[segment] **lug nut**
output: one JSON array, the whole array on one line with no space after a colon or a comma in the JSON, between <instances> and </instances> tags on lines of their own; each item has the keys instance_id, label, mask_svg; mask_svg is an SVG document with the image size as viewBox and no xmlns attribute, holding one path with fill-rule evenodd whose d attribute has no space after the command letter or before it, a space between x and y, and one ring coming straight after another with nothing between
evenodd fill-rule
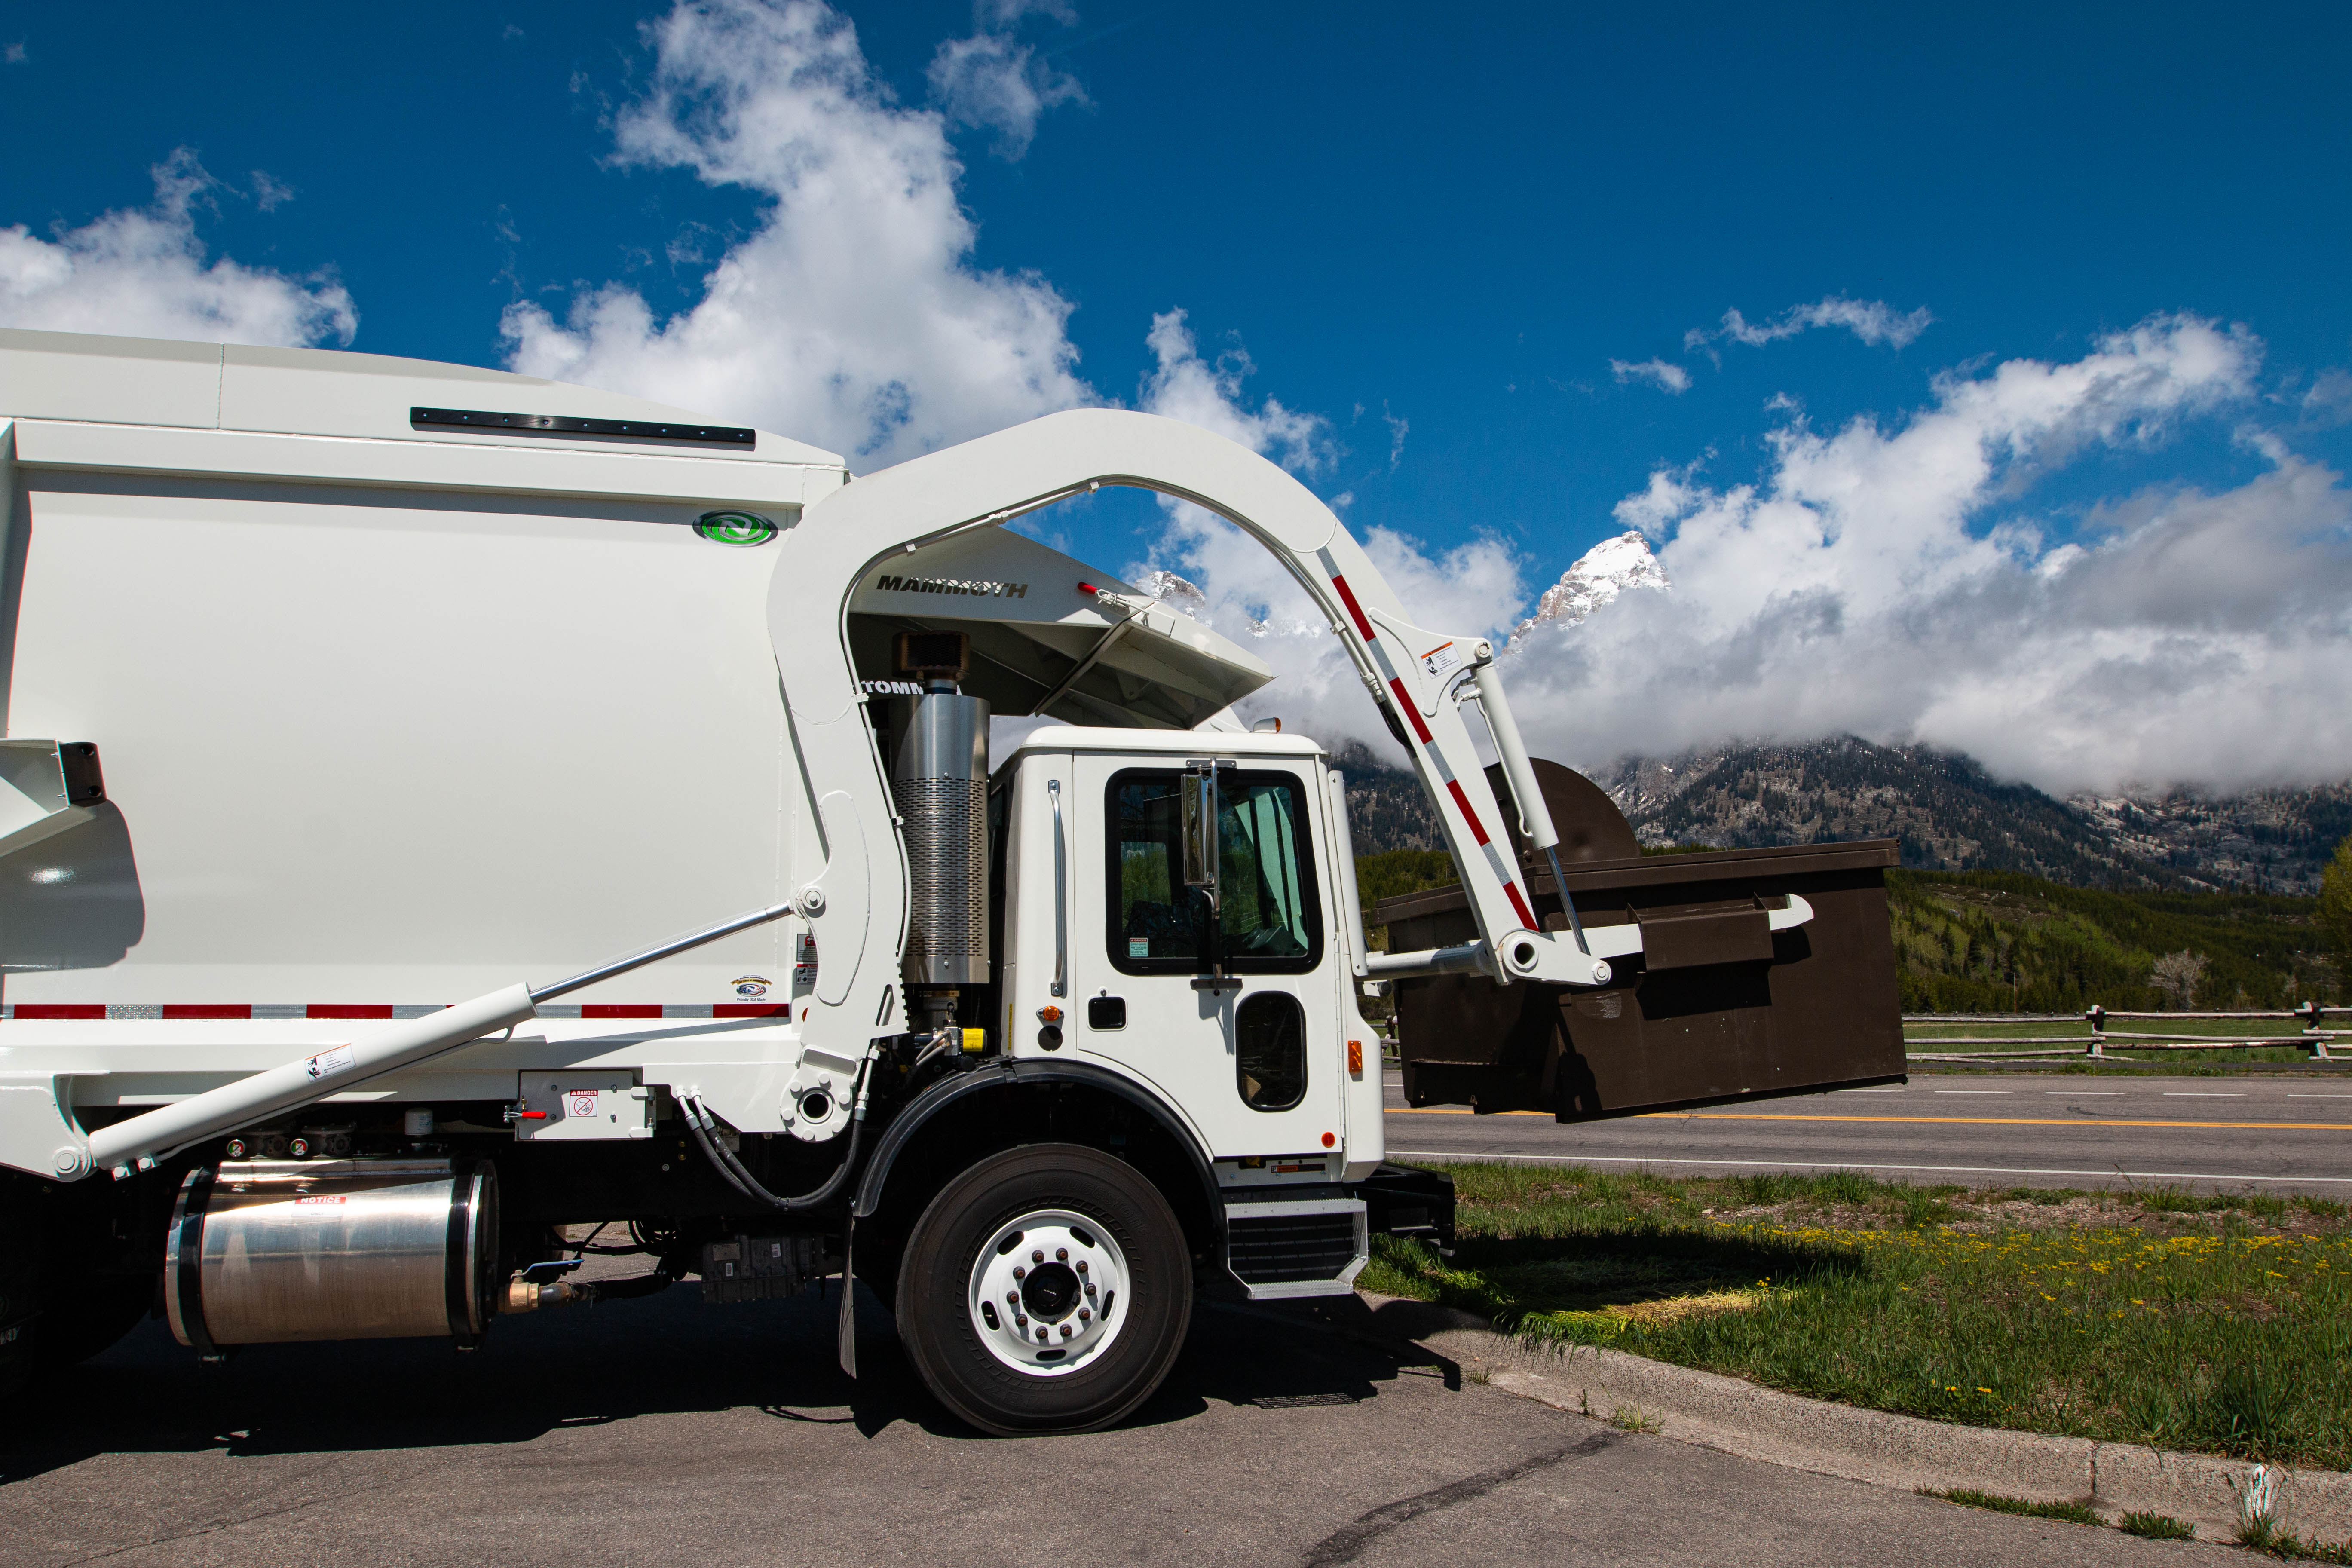
<instances>
[{"instance_id":1,"label":"lug nut","mask_svg":"<svg viewBox=\"0 0 2352 1568\"><path fill-rule=\"evenodd\" d=\"M1092 1313L1088 1308L1080 1308L1077 1316L1082 1322L1091 1321Z\"/></svg>"},{"instance_id":2,"label":"lug nut","mask_svg":"<svg viewBox=\"0 0 2352 1568\"><path fill-rule=\"evenodd\" d=\"M1085 1293L1088 1300L1092 1300L1097 1295L1097 1287L1089 1282L1085 1288Z\"/></svg>"},{"instance_id":3,"label":"lug nut","mask_svg":"<svg viewBox=\"0 0 2352 1568\"><path fill-rule=\"evenodd\" d=\"M1017 1280L1025 1278L1026 1269L1017 1265L1013 1270L1013 1277Z\"/></svg>"},{"instance_id":4,"label":"lug nut","mask_svg":"<svg viewBox=\"0 0 2352 1568\"><path fill-rule=\"evenodd\" d=\"M1041 1326L1036 1331L1036 1337L1040 1342L1046 1341L1048 1337L1048 1331L1045 1328Z\"/></svg>"},{"instance_id":5,"label":"lug nut","mask_svg":"<svg viewBox=\"0 0 2352 1568\"><path fill-rule=\"evenodd\" d=\"M1082 1259L1075 1266L1077 1272L1083 1276L1088 1272L1088 1265L1087 1261Z\"/></svg>"},{"instance_id":6,"label":"lug nut","mask_svg":"<svg viewBox=\"0 0 2352 1568\"><path fill-rule=\"evenodd\" d=\"M1045 1260L1045 1255L1042 1249L1033 1249L1032 1258L1033 1263L1042 1264Z\"/></svg>"},{"instance_id":7,"label":"lug nut","mask_svg":"<svg viewBox=\"0 0 2352 1568\"><path fill-rule=\"evenodd\" d=\"M1061 1327L1060 1331L1063 1338L1066 1339L1071 1338L1075 1331L1073 1326L1066 1322Z\"/></svg>"},{"instance_id":8,"label":"lug nut","mask_svg":"<svg viewBox=\"0 0 2352 1568\"><path fill-rule=\"evenodd\" d=\"M1066 1262L1069 1257L1067 1248L1056 1248L1055 1256L1056 1261Z\"/></svg>"},{"instance_id":9,"label":"lug nut","mask_svg":"<svg viewBox=\"0 0 2352 1568\"><path fill-rule=\"evenodd\" d=\"M1004 1299L1008 1304L1017 1304L1019 1300L1019 1293L1015 1291L1007 1291Z\"/></svg>"}]
</instances>

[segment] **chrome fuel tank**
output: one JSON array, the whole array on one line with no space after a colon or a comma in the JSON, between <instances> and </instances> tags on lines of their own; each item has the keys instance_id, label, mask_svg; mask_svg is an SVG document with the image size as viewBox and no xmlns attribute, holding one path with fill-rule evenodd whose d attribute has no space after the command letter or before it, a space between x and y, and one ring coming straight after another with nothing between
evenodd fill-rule
<instances>
[{"instance_id":1,"label":"chrome fuel tank","mask_svg":"<svg viewBox=\"0 0 2352 1568\"><path fill-rule=\"evenodd\" d=\"M208 1354L216 1347L247 1343L366 1338L451 1336L468 1343L482 1335L491 1313L490 1287L498 1253L496 1174L488 1163L418 1159L230 1162L190 1173L180 1194L168 1239L164 1279L168 1318L178 1342Z\"/></svg>"}]
</instances>

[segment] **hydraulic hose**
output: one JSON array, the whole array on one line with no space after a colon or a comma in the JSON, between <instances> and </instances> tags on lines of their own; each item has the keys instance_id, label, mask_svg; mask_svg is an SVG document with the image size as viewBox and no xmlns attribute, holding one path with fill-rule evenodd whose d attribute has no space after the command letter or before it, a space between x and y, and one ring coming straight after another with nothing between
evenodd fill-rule
<instances>
[{"instance_id":1,"label":"hydraulic hose","mask_svg":"<svg viewBox=\"0 0 2352 1568\"><path fill-rule=\"evenodd\" d=\"M820 1187L798 1196L782 1197L767 1191L718 1136L714 1120L697 1096L679 1097L688 1126L708 1159L730 1185L755 1202L780 1212L802 1211L824 1205L839 1194L859 1165L867 1102L866 1065L861 1065L857 1092L847 1145L841 1163Z\"/></svg>"}]
</instances>

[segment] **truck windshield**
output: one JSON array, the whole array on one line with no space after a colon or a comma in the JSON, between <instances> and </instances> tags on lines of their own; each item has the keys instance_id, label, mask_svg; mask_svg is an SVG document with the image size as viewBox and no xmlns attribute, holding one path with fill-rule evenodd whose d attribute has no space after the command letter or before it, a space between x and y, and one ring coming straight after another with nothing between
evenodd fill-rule
<instances>
[{"instance_id":1,"label":"truck windshield","mask_svg":"<svg viewBox=\"0 0 2352 1568\"><path fill-rule=\"evenodd\" d=\"M1114 825L1109 868L1109 954L1117 969L1133 973L1203 972L1213 956L1235 973L1299 973L1313 969L1320 957L1321 935L1301 781L1286 773L1219 772L1220 900L1213 927L1206 893L1183 885L1177 770L1127 770L1113 776L1107 814Z\"/></svg>"}]
</instances>

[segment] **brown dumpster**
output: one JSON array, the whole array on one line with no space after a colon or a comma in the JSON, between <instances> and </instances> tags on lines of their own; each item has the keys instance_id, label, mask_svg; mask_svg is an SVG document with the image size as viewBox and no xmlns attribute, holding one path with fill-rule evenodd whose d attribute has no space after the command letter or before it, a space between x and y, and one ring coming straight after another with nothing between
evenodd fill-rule
<instances>
[{"instance_id":1,"label":"brown dumpster","mask_svg":"<svg viewBox=\"0 0 2352 1568\"><path fill-rule=\"evenodd\" d=\"M1580 773L1538 759L1535 770L1560 837L1561 873L1586 929L1633 922L1643 927L1644 952L1617 961L1610 985L1590 990L1522 982L1505 986L1483 975L1444 975L1396 981L1397 1032L1409 1104L1467 1104L1481 1112L1542 1110L1571 1121L1903 1080L1906 1064L1884 871L1898 863L1894 839L1643 857L1615 804ZM1387 926L1391 952L1433 949L1477 940L1476 927L1458 885L1381 900L1372 918ZM1558 890L1542 856L1521 853L1523 876L1547 928L1565 927ZM1814 911L1807 924L1773 932L1765 913L1800 894ZM1502 800L1507 792L1496 767L1488 773Z\"/></svg>"}]
</instances>

